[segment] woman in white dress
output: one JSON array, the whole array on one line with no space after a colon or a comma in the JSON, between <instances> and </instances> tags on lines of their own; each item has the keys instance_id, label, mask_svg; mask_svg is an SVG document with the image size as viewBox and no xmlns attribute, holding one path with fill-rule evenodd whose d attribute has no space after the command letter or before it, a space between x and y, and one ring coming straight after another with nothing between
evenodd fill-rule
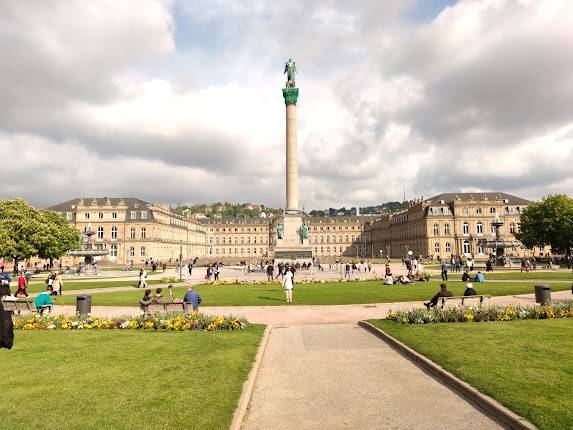
<instances>
[{"instance_id":1,"label":"woman in white dress","mask_svg":"<svg viewBox=\"0 0 573 430\"><path fill-rule=\"evenodd\" d=\"M282 283L283 289L285 290L286 298L287 303L292 303L293 278L293 273L289 270L287 270L283 278Z\"/></svg>"}]
</instances>

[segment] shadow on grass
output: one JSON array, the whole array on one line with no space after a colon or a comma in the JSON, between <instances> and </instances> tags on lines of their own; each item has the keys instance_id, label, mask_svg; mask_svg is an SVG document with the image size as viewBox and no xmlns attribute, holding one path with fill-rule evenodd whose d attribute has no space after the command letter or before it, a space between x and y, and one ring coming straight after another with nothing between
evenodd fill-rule
<instances>
[{"instance_id":1,"label":"shadow on grass","mask_svg":"<svg viewBox=\"0 0 573 430\"><path fill-rule=\"evenodd\" d=\"M284 301L284 299L275 298L262 296L258 296L259 299L274 301Z\"/></svg>"}]
</instances>

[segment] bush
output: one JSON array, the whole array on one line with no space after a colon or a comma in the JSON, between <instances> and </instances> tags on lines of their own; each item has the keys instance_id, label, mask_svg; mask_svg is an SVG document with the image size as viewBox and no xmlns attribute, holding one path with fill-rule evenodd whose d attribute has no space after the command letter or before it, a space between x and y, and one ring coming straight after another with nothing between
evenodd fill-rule
<instances>
[{"instance_id":1,"label":"bush","mask_svg":"<svg viewBox=\"0 0 573 430\"><path fill-rule=\"evenodd\" d=\"M162 284L174 284L179 282L179 279L176 277L163 277L158 281Z\"/></svg>"},{"instance_id":2,"label":"bush","mask_svg":"<svg viewBox=\"0 0 573 430\"><path fill-rule=\"evenodd\" d=\"M390 311L386 319L397 322L401 324L420 324L454 322L477 322L521 320L542 319L565 318L573 318L573 301L568 303L545 306L530 306L512 305L504 307L470 307L462 306L443 309L435 309L429 310L423 309L419 309L407 311Z\"/></svg>"}]
</instances>

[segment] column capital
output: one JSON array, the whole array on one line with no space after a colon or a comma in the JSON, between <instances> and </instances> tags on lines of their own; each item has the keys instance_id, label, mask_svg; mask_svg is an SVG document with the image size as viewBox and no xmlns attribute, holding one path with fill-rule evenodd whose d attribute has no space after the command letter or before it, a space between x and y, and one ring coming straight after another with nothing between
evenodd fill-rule
<instances>
[{"instance_id":1,"label":"column capital","mask_svg":"<svg viewBox=\"0 0 573 430\"><path fill-rule=\"evenodd\" d=\"M285 101L285 105L289 105L292 104L296 105L299 93L299 89L295 87L287 87L282 89L283 95Z\"/></svg>"}]
</instances>

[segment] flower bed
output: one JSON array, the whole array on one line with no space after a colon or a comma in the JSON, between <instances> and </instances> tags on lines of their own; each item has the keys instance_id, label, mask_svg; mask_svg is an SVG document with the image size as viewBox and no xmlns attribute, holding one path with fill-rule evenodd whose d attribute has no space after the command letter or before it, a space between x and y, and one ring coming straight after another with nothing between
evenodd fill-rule
<instances>
[{"instance_id":1,"label":"flower bed","mask_svg":"<svg viewBox=\"0 0 573 430\"><path fill-rule=\"evenodd\" d=\"M248 323L244 318L233 316L216 317L198 313L193 313L187 316L167 314L145 319L141 316L132 318L122 317L109 319L105 318L88 316L84 317L73 317L61 315L43 317L38 315L27 317L14 317L14 328L24 330L52 330L56 329L65 330L117 329L132 330L161 330L172 331L205 330L209 331L220 330L243 330Z\"/></svg>"},{"instance_id":2,"label":"flower bed","mask_svg":"<svg viewBox=\"0 0 573 430\"><path fill-rule=\"evenodd\" d=\"M407 311L390 311L386 319L407 325L410 324L420 324L454 322L477 322L500 321L565 318L573 318L573 302L566 303L547 306L530 306L512 305L505 307L455 307L444 309L435 309L429 310L423 309L419 309Z\"/></svg>"}]
</instances>

